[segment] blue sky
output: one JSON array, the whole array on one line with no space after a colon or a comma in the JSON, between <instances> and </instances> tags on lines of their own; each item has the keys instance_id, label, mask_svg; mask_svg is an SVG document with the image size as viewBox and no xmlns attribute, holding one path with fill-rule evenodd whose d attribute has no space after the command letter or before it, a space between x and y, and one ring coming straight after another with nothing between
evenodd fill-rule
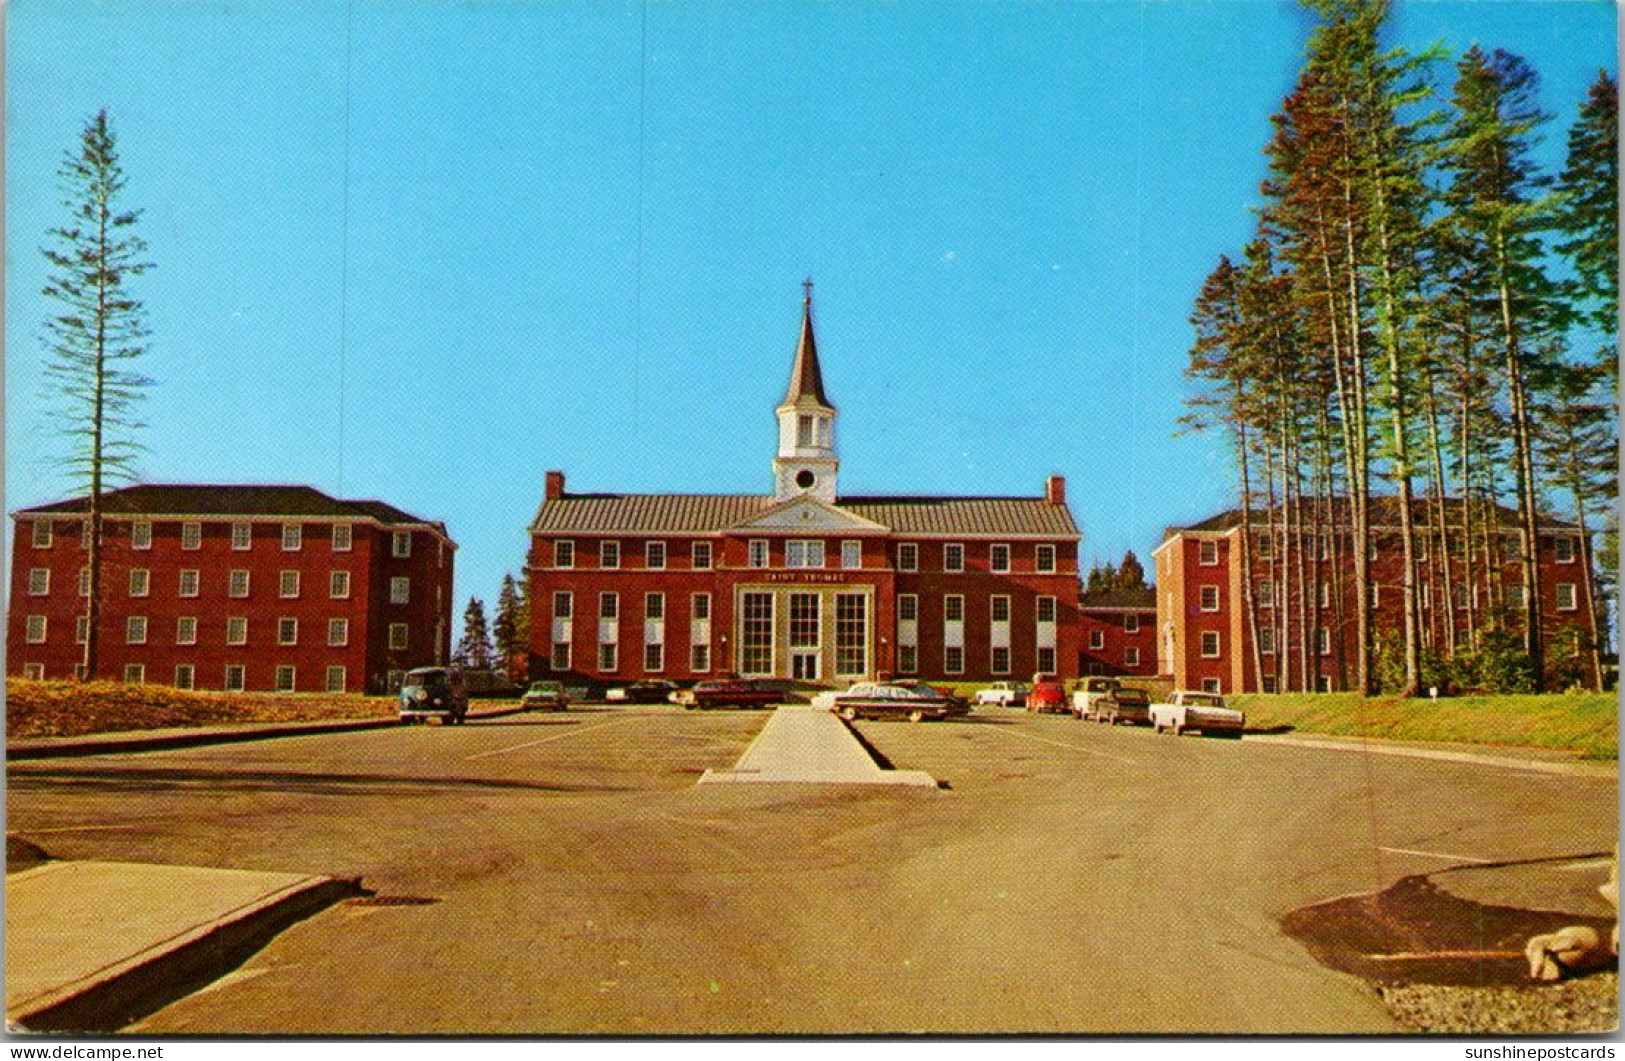
<instances>
[{"instance_id":1,"label":"blue sky","mask_svg":"<svg viewBox=\"0 0 1625 1061\"><path fill-rule=\"evenodd\" d=\"M344 497L377 497L446 523L460 545L458 594L494 600L502 572L519 570L546 468L565 468L573 490L644 492L768 492L775 422L797 335L802 279L811 274L825 383L838 408L843 493L1040 494L1045 475L1064 473L1088 558L1148 557L1166 525L1203 518L1233 496L1227 453L1208 438L1177 436L1192 297L1221 252L1237 253L1250 234L1269 119L1297 72L1309 21L1296 4L1271 0L1036 2L548 2L16 0L8 8L6 502L9 510L68 496L40 369L44 232L61 219L55 169L90 114L109 109L156 269L133 285L153 328L144 481L303 482ZM1597 70L1616 71L1616 12L1609 0L1399 3L1392 38L1409 46L1504 47L1524 55L1542 75L1550 160Z\"/></svg>"}]
</instances>

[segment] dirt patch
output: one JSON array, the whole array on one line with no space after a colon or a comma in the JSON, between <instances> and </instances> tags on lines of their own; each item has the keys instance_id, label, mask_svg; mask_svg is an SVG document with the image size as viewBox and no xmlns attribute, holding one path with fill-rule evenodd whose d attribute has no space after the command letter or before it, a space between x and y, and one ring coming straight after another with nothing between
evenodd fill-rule
<instances>
[{"instance_id":1,"label":"dirt patch","mask_svg":"<svg viewBox=\"0 0 1625 1061\"><path fill-rule=\"evenodd\" d=\"M240 723L271 723L391 717L397 709L393 698L352 695L226 693L191 692L157 685L132 685L110 682L42 682L10 678L6 679L6 733L9 740Z\"/></svg>"},{"instance_id":2,"label":"dirt patch","mask_svg":"<svg viewBox=\"0 0 1625 1061\"><path fill-rule=\"evenodd\" d=\"M1419 984L1383 987L1378 991L1399 1025L1407 1031L1447 1034L1563 1034L1611 1032L1618 1027L1618 973L1601 973L1558 984L1515 987L1456 987Z\"/></svg>"},{"instance_id":3,"label":"dirt patch","mask_svg":"<svg viewBox=\"0 0 1625 1061\"><path fill-rule=\"evenodd\" d=\"M1606 936L1612 926L1612 919L1477 903L1454 896L1421 875L1403 878L1383 893L1345 897L1290 912L1281 925L1324 964L1380 984L1493 985L1525 985L1529 981L1523 948L1528 938L1570 925L1590 925Z\"/></svg>"}]
</instances>

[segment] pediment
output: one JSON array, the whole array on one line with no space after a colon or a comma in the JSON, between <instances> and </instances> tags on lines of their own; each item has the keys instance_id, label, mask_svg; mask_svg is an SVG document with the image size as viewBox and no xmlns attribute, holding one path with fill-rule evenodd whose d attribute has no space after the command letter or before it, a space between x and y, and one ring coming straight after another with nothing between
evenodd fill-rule
<instances>
[{"instance_id":1,"label":"pediment","mask_svg":"<svg viewBox=\"0 0 1625 1061\"><path fill-rule=\"evenodd\" d=\"M841 533L890 533L887 526L858 516L813 498L804 496L786 500L749 519L735 524L727 529L740 532L751 531Z\"/></svg>"}]
</instances>

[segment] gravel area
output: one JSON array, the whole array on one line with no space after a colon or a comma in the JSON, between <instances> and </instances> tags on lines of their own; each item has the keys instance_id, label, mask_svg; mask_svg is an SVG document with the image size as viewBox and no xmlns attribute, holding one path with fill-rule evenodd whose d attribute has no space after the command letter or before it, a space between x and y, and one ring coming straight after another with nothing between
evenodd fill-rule
<instances>
[{"instance_id":1,"label":"gravel area","mask_svg":"<svg viewBox=\"0 0 1625 1061\"><path fill-rule=\"evenodd\" d=\"M1476 987L1425 985L1383 986L1377 990L1396 1020L1406 1031L1451 1034L1535 1034L1609 1032L1618 1028L1618 973L1609 972L1551 985Z\"/></svg>"}]
</instances>

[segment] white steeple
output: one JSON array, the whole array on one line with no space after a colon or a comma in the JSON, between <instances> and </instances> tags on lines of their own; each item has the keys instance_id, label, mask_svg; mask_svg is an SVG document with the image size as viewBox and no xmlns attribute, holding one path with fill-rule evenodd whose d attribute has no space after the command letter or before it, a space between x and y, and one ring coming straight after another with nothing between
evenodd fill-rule
<instances>
[{"instance_id":1,"label":"white steeple","mask_svg":"<svg viewBox=\"0 0 1625 1061\"><path fill-rule=\"evenodd\" d=\"M774 461L775 498L784 499L806 495L828 503L835 503L838 465L834 440L836 409L825 396L811 318L811 296L812 282L810 278L804 283L804 308L801 334L786 396L776 411L779 429L778 453Z\"/></svg>"}]
</instances>

